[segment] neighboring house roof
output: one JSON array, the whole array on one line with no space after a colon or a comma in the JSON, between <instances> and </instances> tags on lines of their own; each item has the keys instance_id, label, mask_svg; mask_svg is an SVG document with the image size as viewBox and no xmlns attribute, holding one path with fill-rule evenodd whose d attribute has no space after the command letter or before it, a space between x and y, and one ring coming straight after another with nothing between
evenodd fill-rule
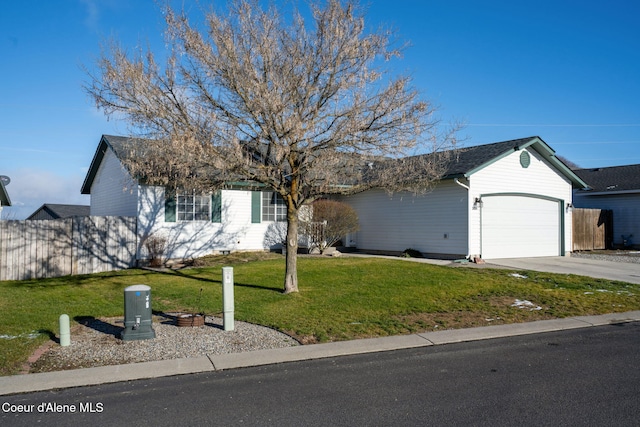
<instances>
[{"instance_id":1,"label":"neighboring house roof","mask_svg":"<svg viewBox=\"0 0 640 427\"><path fill-rule=\"evenodd\" d=\"M524 138L458 149L453 153L445 170L444 178L468 177L472 174L484 168L516 151L528 148L535 150L537 152L560 172L571 181L574 187L583 188L588 185L559 159L555 155L555 151L550 147L539 137L534 136L532 137Z\"/></svg>"},{"instance_id":2,"label":"neighboring house roof","mask_svg":"<svg viewBox=\"0 0 640 427\"><path fill-rule=\"evenodd\" d=\"M0 179L0 207L3 206L11 206L11 202L3 182Z\"/></svg>"},{"instance_id":3,"label":"neighboring house roof","mask_svg":"<svg viewBox=\"0 0 640 427\"><path fill-rule=\"evenodd\" d=\"M50 219L58 219L79 216L90 216L90 206L80 205L56 204L44 204L27 218L28 220L39 219L37 220Z\"/></svg>"},{"instance_id":4,"label":"neighboring house roof","mask_svg":"<svg viewBox=\"0 0 640 427\"><path fill-rule=\"evenodd\" d=\"M561 173L570 180L574 188L584 188L588 185L559 159L555 155L555 151L536 135L532 137L524 138L458 149L452 151L449 161L445 168L444 179L450 179L462 177L467 177L516 151L528 148L535 150ZM119 159L125 159L128 154L127 145L136 140L126 137L103 135L95 154L81 190L82 194L90 194L91 186L107 149L111 148Z\"/></svg>"},{"instance_id":5,"label":"neighboring house roof","mask_svg":"<svg viewBox=\"0 0 640 427\"><path fill-rule=\"evenodd\" d=\"M583 192L586 194L610 194L632 192L640 192L640 164L611 167L579 169L573 171L589 184L589 189Z\"/></svg>"}]
</instances>

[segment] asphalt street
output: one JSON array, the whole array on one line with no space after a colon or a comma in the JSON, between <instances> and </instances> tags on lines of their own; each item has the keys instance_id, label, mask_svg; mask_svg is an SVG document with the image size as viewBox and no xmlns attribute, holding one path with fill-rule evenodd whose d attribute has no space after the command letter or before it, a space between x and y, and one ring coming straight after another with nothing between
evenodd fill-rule
<instances>
[{"instance_id":1,"label":"asphalt street","mask_svg":"<svg viewBox=\"0 0 640 427\"><path fill-rule=\"evenodd\" d=\"M140 425L166 426L185 425L315 426L396 425L587 426L632 426L640 423L640 321L619 324L478 341L277 364L211 372L14 395L0 396L0 424L9 426L46 425L84 426L93 424L104 426Z\"/></svg>"}]
</instances>

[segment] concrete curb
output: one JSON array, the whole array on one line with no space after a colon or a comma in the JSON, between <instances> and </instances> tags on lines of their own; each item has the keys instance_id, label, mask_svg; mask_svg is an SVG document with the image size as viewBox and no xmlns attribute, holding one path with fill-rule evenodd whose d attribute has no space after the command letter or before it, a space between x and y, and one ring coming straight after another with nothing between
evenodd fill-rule
<instances>
[{"instance_id":1,"label":"concrete curb","mask_svg":"<svg viewBox=\"0 0 640 427\"><path fill-rule=\"evenodd\" d=\"M432 332L426 333L338 342L267 350L184 359L178 359L52 372L0 377L0 395L4 395L94 385L126 381L240 368L298 361L403 349L506 337L599 326L611 324L640 321L640 311L632 311L595 316L584 316L524 323Z\"/></svg>"},{"instance_id":2,"label":"concrete curb","mask_svg":"<svg viewBox=\"0 0 640 427\"><path fill-rule=\"evenodd\" d=\"M374 352L419 347L433 344L417 335L406 335L402 336L396 336L317 344L304 346L275 349L233 354L218 355L210 358L216 370L232 369L244 367L257 366L280 363L333 357Z\"/></svg>"}]
</instances>

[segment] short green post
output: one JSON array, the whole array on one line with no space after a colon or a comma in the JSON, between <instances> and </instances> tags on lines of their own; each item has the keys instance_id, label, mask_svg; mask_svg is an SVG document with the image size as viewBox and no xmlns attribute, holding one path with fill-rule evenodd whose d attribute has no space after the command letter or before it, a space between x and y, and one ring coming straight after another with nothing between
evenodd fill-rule
<instances>
[{"instance_id":1,"label":"short green post","mask_svg":"<svg viewBox=\"0 0 640 427\"><path fill-rule=\"evenodd\" d=\"M62 314L59 318L60 340L60 346L70 346L70 325L69 316L66 314Z\"/></svg>"}]
</instances>

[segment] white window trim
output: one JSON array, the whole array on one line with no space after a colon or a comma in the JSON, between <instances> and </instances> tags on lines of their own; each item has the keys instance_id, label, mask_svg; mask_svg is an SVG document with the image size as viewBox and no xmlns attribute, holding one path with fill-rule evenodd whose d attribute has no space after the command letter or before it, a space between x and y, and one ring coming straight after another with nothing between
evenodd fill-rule
<instances>
[{"instance_id":1,"label":"white window trim","mask_svg":"<svg viewBox=\"0 0 640 427\"><path fill-rule=\"evenodd\" d=\"M261 220L264 222L283 222L287 220L287 211L285 202L279 194L274 192L262 192L261 199Z\"/></svg>"},{"instance_id":2,"label":"white window trim","mask_svg":"<svg viewBox=\"0 0 640 427\"><path fill-rule=\"evenodd\" d=\"M211 195L201 195L194 192L190 194L182 193L177 193L176 218L178 222L211 222ZM186 198L191 198L191 204L189 201L185 201ZM189 210L184 208L190 206ZM196 208L200 205L200 209Z\"/></svg>"}]
</instances>

